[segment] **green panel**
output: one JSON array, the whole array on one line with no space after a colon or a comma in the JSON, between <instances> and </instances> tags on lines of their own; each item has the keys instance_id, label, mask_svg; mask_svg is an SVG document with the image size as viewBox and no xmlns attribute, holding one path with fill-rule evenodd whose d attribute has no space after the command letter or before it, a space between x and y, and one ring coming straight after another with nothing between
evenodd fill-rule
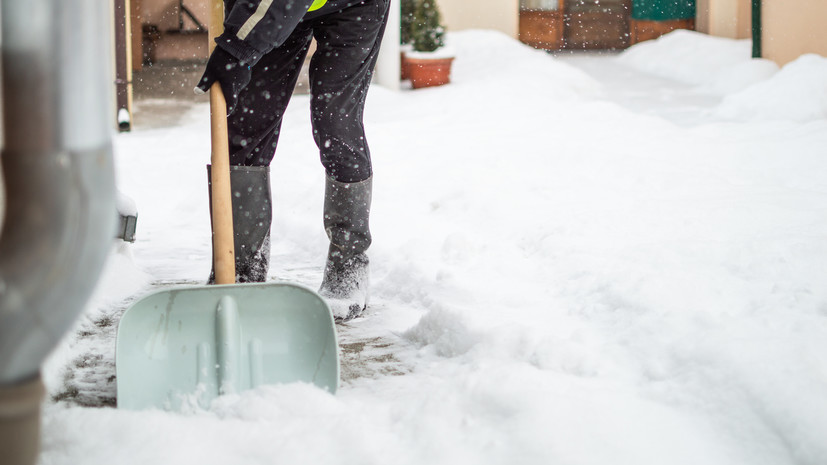
<instances>
[{"instance_id":1,"label":"green panel","mask_svg":"<svg viewBox=\"0 0 827 465\"><path fill-rule=\"evenodd\" d=\"M762 5L761 0L752 0L752 44L753 42L752 55L753 58L762 58L762 21L761 17L762 9Z\"/></svg>"},{"instance_id":2,"label":"green panel","mask_svg":"<svg viewBox=\"0 0 827 465\"><path fill-rule=\"evenodd\" d=\"M650 20L659 21L694 18L696 14L695 0L632 0L632 18L640 20Z\"/></svg>"},{"instance_id":3,"label":"green panel","mask_svg":"<svg viewBox=\"0 0 827 465\"><path fill-rule=\"evenodd\" d=\"M152 294L137 302L125 312L119 324L116 348L117 402L119 408L134 409L156 408L178 410L188 405L207 407L215 397L264 385L295 382L312 383L331 392L337 391L339 379L338 347L334 321L328 305L314 292L301 286L283 283L264 284L222 285L177 288Z\"/></svg>"}]
</instances>

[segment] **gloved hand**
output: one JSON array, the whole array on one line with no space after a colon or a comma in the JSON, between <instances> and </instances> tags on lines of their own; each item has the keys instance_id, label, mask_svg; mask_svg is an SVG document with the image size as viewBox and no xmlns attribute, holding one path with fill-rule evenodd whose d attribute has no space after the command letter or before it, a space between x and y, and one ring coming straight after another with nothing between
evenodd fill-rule
<instances>
[{"instance_id":1,"label":"gloved hand","mask_svg":"<svg viewBox=\"0 0 827 465\"><path fill-rule=\"evenodd\" d=\"M215 81L219 82L222 91L227 104L227 115L233 113L237 105L239 93L249 84L251 77L251 71L249 65L239 60L220 47L215 47L206 65L206 69L197 86L194 90L196 94L205 94Z\"/></svg>"}]
</instances>

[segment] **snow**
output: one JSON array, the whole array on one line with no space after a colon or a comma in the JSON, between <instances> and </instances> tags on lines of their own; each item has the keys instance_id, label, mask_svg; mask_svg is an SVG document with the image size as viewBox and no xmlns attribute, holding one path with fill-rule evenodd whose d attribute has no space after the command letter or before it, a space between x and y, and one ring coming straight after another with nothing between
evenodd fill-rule
<instances>
[{"instance_id":1,"label":"snow","mask_svg":"<svg viewBox=\"0 0 827 465\"><path fill-rule=\"evenodd\" d=\"M204 165L209 155L208 109L199 104L175 127L135 130L115 138L119 188L133 199L140 213L137 242L116 247L90 308L44 369L51 399L45 405L41 464L261 464L265 463L398 464L759 464L827 464L827 426L827 292L824 263L827 256L827 126L822 57L806 56L774 73L752 63L746 43L679 32L615 55L547 55L491 31L465 31L448 37L457 54L451 86L396 92L373 86L365 116L375 165L372 262L372 304L365 317L339 327L344 380L336 396L304 384L269 386L217 400L209 409L178 413L82 407L113 403L113 324L125 306L161 283L203 281L209 272L209 226ZM287 113L271 178L275 202L271 277L318 286L326 247L321 221L323 176L311 136L307 96L296 96ZM712 89L722 81L741 84L723 96Z\"/></svg>"},{"instance_id":2,"label":"snow","mask_svg":"<svg viewBox=\"0 0 827 465\"><path fill-rule=\"evenodd\" d=\"M409 46L404 53L410 58L425 59L441 59L454 58L456 55L456 51L451 47L446 45L446 46L441 47L436 50L428 52L423 52L414 50Z\"/></svg>"},{"instance_id":3,"label":"snow","mask_svg":"<svg viewBox=\"0 0 827 465\"><path fill-rule=\"evenodd\" d=\"M751 58L751 40L733 40L692 31L679 29L658 39L641 43L623 53L619 58L625 64L640 70L686 83L700 85L708 91L723 95L739 90L768 78L778 70L778 66L770 60Z\"/></svg>"},{"instance_id":4,"label":"snow","mask_svg":"<svg viewBox=\"0 0 827 465\"><path fill-rule=\"evenodd\" d=\"M116 207L119 214L125 216L136 216L138 212L137 210L137 206L132 198L121 192L117 192L116 199Z\"/></svg>"},{"instance_id":5,"label":"snow","mask_svg":"<svg viewBox=\"0 0 827 465\"><path fill-rule=\"evenodd\" d=\"M779 72L767 80L726 97L718 111L721 116L733 118L772 120L791 120L803 122L827 118L827 58L812 54L805 54L787 65Z\"/></svg>"}]
</instances>

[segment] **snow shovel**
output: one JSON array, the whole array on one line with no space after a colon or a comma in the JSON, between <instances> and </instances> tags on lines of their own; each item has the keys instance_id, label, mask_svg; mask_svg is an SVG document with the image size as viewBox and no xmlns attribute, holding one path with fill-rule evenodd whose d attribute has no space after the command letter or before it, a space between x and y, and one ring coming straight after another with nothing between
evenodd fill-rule
<instances>
[{"instance_id":1,"label":"snow shovel","mask_svg":"<svg viewBox=\"0 0 827 465\"><path fill-rule=\"evenodd\" d=\"M176 410L189 407L207 407L215 397L270 384L294 382L312 383L332 393L336 391L339 381L338 347L334 319L326 302L310 289L290 283L235 284L235 268L226 112L226 103L217 82L210 89L212 149L212 186L215 271L216 285L174 288L149 295L127 309L119 324L116 347L117 401L119 408L134 409L157 408ZM223 22L223 1L213 0L211 5L210 31L219 31Z\"/></svg>"}]
</instances>

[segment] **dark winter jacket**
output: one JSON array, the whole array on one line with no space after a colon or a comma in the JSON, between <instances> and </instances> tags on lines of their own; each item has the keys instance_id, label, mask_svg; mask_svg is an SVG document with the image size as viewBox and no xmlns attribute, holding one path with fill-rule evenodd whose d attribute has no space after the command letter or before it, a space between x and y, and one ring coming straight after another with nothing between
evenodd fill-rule
<instances>
[{"instance_id":1,"label":"dark winter jacket","mask_svg":"<svg viewBox=\"0 0 827 465\"><path fill-rule=\"evenodd\" d=\"M331 13L353 4L361 3L365 0L329 0L319 9L307 12L314 0L225 0L225 10L224 31L216 40L216 44L240 60L253 65L265 54L283 43L303 19L312 18Z\"/></svg>"}]
</instances>

